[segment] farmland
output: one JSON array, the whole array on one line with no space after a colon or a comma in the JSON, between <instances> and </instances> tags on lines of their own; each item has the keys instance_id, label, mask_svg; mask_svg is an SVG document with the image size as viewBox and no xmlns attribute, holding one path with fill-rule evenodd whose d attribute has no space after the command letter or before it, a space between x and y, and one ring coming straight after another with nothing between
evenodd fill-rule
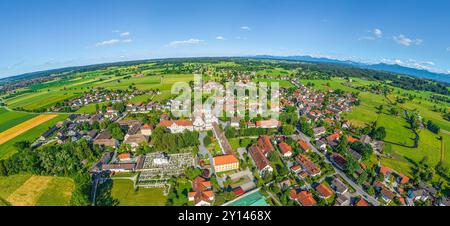
<instances>
[{"instance_id":1,"label":"farmland","mask_svg":"<svg viewBox=\"0 0 450 226\"><path fill-rule=\"evenodd\" d=\"M12 112L7 110L3 108L0 108L0 133L1 133L11 128L32 118L38 116L36 115L27 113L19 112Z\"/></svg>"},{"instance_id":2,"label":"farmland","mask_svg":"<svg viewBox=\"0 0 450 226\"><path fill-rule=\"evenodd\" d=\"M24 122L1 133L0 134L0 145L1 145L14 138L41 124L46 122L56 117L58 115L41 115L34 118Z\"/></svg>"},{"instance_id":3,"label":"farmland","mask_svg":"<svg viewBox=\"0 0 450 226\"><path fill-rule=\"evenodd\" d=\"M34 176L27 174L21 174L5 177L0 177L0 198L6 205L21 206L64 206L69 205L69 203L73 189L73 183L71 179L60 177L54 177Z\"/></svg>"},{"instance_id":4,"label":"farmland","mask_svg":"<svg viewBox=\"0 0 450 226\"><path fill-rule=\"evenodd\" d=\"M9 157L14 154L17 150L14 146L15 143L21 141L28 141L32 142L43 134L49 127L53 126L58 122L63 120L68 116L66 115L57 115L57 116L45 122L30 129L25 132L20 134L9 140L5 142L0 145L0 159L5 159ZM4 139L3 136L2 139Z\"/></svg>"}]
</instances>

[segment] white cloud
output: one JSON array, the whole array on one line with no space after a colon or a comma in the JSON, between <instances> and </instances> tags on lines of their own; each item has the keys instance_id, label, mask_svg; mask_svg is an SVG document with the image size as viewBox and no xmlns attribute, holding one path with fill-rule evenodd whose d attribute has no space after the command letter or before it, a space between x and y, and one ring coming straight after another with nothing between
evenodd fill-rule
<instances>
[{"instance_id":1,"label":"white cloud","mask_svg":"<svg viewBox=\"0 0 450 226\"><path fill-rule=\"evenodd\" d=\"M359 40L368 40L373 41L379 39L381 39L383 37L383 33L380 29L376 28L367 32L371 34L370 36L364 36L359 38Z\"/></svg>"},{"instance_id":2,"label":"white cloud","mask_svg":"<svg viewBox=\"0 0 450 226\"><path fill-rule=\"evenodd\" d=\"M119 35L122 37L128 36L132 33L129 32L124 32Z\"/></svg>"},{"instance_id":3,"label":"white cloud","mask_svg":"<svg viewBox=\"0 0 450 226\"><path fill-rule=\"evenodd\" d=\"M203 40L191 38L191 39L179 41L173 41L167 45L170 47L175 47L187 45L196 45L204 43L205 41Z\"/></svg>"},{"instance_id":4,"label":"white cloud","mask_svg":"<svg viewBox=\"0 0 450 226\"><path fill-rule=\"evenodd\" d=\"M222 36L217 36L216 39L219 40L227 40Z\"/></svg>"},{"instance_id":5,"label":"white cloud","mask_svg":"<svg viewBox=\"0 0 450 226\"><path fill-rule=\"evenodd\" d=\"M402 34L393 37L394 41L401 45L407 46L416 45L420 45L424 42L423 41L422 39L413 39L409 38Z\"/></svg>"},{"instance_id":6,"label":"white cloud","mask_svg":"<svg viewBox=\"0 0 450 226\"><path fill-rule=\"evenodd\" d=\"M130 43L134 40L130 39L126 39L121 42L125 43Z\"/></svg>"},{"instance_id":7,"label":"white cloud","mask_svg":"<svg viewBox=\"0 0 450 226\"><path fill-rule=\"evenodd\" d=\"M98 47L109 46L114 45L120 43L120 40L116 39L110 39L112 40L108 40L96 43L95 46Z\"/></svg>"},{"instance_id":8,"label":"white cloud","mask_svg":"<svg viewBox=\"0 0 450 226\"><path fill-rule=\"evenodd\" d=\"M439 69L434 66L436 66L434 62L430 61L420 61L412 59L402 59L404 60L396 59L383 59L382 58L381 63L391 64L395 64L406 67L418 69L432 71L430 72L442 73L446 73L446 70Z\"/></svg>"},{"instance_id":9,"label":"white cloud","mask_svg":"<svg viewBox=\"0 0 450 226\"><path fill-rule=\"evenodd\" d=\"M382 38L383 36L383 32L379 29L376 28L375 30L374 28L372 32L376 38Z\"/></svg>"},{"instance_id":10,"label":"white cloud","mask_svg":"<svg viewBox=\"0 0 450 226\"><path fill-rule=\"evenodd\" d=\"M251 29L251 28L247 26L243 26L242 25L241 30L248 31L252 30Z\"/></svg>"},{"instance_id":11,"label":"white cloud","mask_svg":"<svg viewBox=\"0 0 450 226\"><path fill-rule=\"evenodd\" d=\"M121 31L119 30L113 30L112 33L119 33Z\"/></svg>"}]
</instances>

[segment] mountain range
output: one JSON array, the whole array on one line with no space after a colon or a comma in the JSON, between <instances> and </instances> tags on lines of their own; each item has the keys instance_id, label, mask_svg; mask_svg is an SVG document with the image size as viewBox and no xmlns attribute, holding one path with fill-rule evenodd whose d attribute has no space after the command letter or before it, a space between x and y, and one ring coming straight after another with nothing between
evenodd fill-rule
<instances>
[{"instance_id":1,"label":"mountain range","mask_svg":"<svg viewBox=\"0 0 450 226\"><path fill-rule=\"evenodd\" d=\"M261 55L256 56L256 58L263 59L286 60L299 61L321 63L325 63L345 65L366 69L370 69L375 70L387 72L412 76L414 77L421 78L429 79L441 82L450 83L450 74L439 73L431 72L427 70L412 68L403 66L396 64L387 64L383 63L373 64L367 64L353 61L345 60L347 61L327 58L322 57L302 56L283 56Z\"/></svg>"}]
</instances>

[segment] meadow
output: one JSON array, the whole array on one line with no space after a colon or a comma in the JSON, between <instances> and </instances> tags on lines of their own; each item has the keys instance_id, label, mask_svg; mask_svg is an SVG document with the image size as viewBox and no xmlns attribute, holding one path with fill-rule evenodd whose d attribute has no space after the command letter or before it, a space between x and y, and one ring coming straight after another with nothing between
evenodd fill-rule
<instances>
[{"instance_id":1,"label":"meadow","mask_svg":"<svg viewBox=\"0 0 450 226\"><path fill-rule=\"evenodd\" d=\"M74 183L70 178L60 177L53 177L33 176L29 174L20 174L4 177L0 177L0 204L2 201L4 205L20 205L43 206L68 206L71 198L74 187Z\"/></svg>"},{"instance_id":2,"label":"meadow","mask_svg":"<svg viewBox=\"0 0 450 226\"><path fill-rule=\"evenodd\" d=\"M119 200L119 206L165 206L167 198L163 194L163 188L140 188L136 191L135 191L132 180L113 180L113 185L111 193L112 193L112 197Z\"/></svg>"}]
</instances>

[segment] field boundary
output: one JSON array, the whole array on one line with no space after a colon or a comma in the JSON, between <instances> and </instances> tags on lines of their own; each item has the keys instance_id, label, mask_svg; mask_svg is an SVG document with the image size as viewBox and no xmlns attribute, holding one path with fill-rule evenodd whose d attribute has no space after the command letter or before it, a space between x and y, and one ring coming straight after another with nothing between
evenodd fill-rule
<instances>
[{"instance_id":1,"label":"field boundary","mask_svg":"<svg viewBox=\"0 0 450 226\"><path fill-rule=\"evenodd\" d=\"M40 115L38 116L33 118L20 124L13 127L1 133L0 134L0 145L5 143L14 138L30 130L35 127L40 125L56 117L58 115Z\"/></svg>"}]
</instances>

